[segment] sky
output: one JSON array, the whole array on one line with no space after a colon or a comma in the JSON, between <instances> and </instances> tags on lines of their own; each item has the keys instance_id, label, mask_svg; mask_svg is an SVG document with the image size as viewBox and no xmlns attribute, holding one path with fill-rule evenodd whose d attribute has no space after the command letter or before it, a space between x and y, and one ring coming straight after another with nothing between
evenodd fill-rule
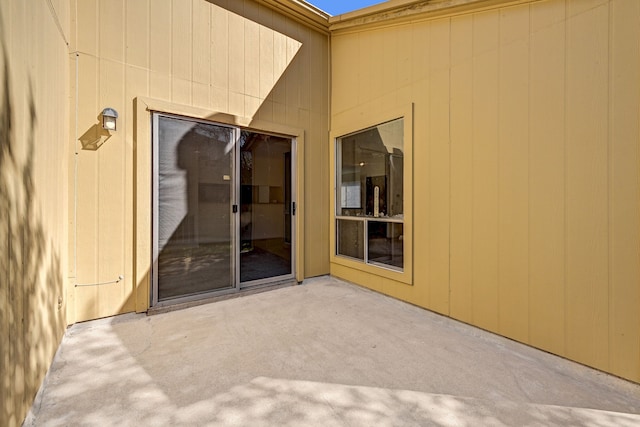
<instances>
[{"instance_id":1,"label":"sky","mask_svg":"<svg viewBox=\"0 0 640 427\"><path fill-rule=\"evenodd\" d=\"M342 14L376 4L384 2L386 0L307 0L307 2L312 4L317 7L333 16Z\"/></svg>"}]
</instances>

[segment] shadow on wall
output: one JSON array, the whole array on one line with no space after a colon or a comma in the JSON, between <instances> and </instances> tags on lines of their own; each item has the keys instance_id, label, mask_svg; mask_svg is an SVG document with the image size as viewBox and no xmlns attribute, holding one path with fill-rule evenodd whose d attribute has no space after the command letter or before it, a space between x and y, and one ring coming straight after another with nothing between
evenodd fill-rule
<instances>
[{"instance_id":1,"label":"shadow on wall","mask_svg":"<svg viewBox=\"0 0 640 427\"><path fill-rule=\"evenodd\" d=\"M107 130L103 129L101 125L98 123L91 126L79 139L81 143L83 151L84 150L96 151L111 137L111 134Z\"/></svg>"},{"instance_id":2,"label":"shadow on wall","mask_svg":"<svg viewBox=\"0 0 640 427\"><path fill-rule=\"evenodd\" d=\"M64 331L64 321L62 309L63 282L59 256L52 241L48 242L47 235L38 206L35 202L37 185L34 179L35 145L37 118L31 83L28 89L28 98L22 102L15 100L16 106L12 106L12 88L17 94L21 92L11 83L9 57L5 40L2 16L0 16L0 39L1 59L0 67L2 90L0 101L0 425L9 426L21 424L45 375ZM26 103L26 126L16 122L16 111ZM26 130L24 140L17 140L17 128Z\"/></svg>"}]
</instances>

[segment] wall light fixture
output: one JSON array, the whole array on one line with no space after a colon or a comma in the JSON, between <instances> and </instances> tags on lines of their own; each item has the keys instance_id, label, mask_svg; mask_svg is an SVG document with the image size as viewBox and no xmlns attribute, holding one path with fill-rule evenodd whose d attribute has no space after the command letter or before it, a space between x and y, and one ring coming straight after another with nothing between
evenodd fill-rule
<instances>
[{"instance_id":1,"label":"wall light fixture","mask_svg":"<svg viewBox=\"0 0 640 427\"><path fill-rule=\"evenodd\" d=\"M112 108L105 108L102 112L102 126L104 130L113 131L117 130L117 122L118 114L116 110Z\"/></svg>"}]
</instances>

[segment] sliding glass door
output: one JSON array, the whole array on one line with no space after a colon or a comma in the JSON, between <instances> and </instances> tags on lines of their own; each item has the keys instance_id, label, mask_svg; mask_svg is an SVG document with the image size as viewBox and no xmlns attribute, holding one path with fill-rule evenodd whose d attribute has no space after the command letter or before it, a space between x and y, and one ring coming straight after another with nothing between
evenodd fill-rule
<instances>
[{"instance_id":1,"label":"sliding glass door","mask_svg":"<svg viewBox=\"0 0 640 427\"><path fill-rule=\"evenodd\" d=\"M155 201L154 212L154 225L156 249L155 267L158 301L234 287L233 230L232 204L234 191L232 177L234 172L232 147L234 132L232 128L166 116L154 115L154 160L156 172L154 176Z\"/></svg>"},{"instance_id":2,"label":"sliding glass door","mask_svg":"<svg viewBox=\"0 0 640 427\"><path fill-rule=\"evenodd\" d=\"M153 115L153 279L152 304L197 298L214 293L234 292L244 288L293 277L293 229L295 208L293 186L291 181L293 146L290 138L257 133L203 121L157 113Z\"/></svg>"},{"instance_id":3,"label":"sliding glass door","mask_svg":"<svg viewBox=\"0 0 640 427\"><path fill-rule=\"evenodd\" d=\"M292 275L291 214L294 207L291 198L291 139L247 131L242 131L240 139L240 186L241 190L240 207L240 252L239 273L241 284L246 285L253 283L258 284L268 278Z\"/></svg>"}]
</instances>

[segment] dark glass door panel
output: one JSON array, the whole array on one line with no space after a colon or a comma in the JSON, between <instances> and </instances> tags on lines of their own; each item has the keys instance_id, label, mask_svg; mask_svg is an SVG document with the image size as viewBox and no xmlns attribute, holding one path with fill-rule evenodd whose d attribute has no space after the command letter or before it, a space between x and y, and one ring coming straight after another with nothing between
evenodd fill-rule
<instances>
[{"instance_id":1,"label":"dark glass door panel","mask_svg":"<svg viewBox=\"0 0 640 427\"><path fill-rule=\"evenodd\" d=\"M290 139L246 131L242 131L239 144L240 154L240 220L240 282L245 283L292 274L291 219L292 212L291 197L291 143Z\"/></svg>"},{"instance_id":2,"label":"dark glass door panel","mask_svg":"<svg viewBox=\"0 0 640 427\"><path fill-rule=\"evenodd\" d=\"M157 116L156 130L157 188L157 289L159 301L234 287L233 232L232 210L233 190L233 130L225 127L171 117Z\"/></svg>"}]
</instances>

